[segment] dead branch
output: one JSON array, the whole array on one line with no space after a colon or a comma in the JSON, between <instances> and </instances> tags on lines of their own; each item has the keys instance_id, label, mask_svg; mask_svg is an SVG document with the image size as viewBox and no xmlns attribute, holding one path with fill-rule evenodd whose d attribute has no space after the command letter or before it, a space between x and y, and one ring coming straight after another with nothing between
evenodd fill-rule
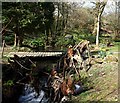
<instances>
[{"instance_id":1,"label":"dead branch","mask_svg":"<svg viewBox=\"0 0 120 103\"><path fill-rule=\"evenodd\" d=\"M25 67L21 64L19 64L21 63L16 60L14 60L17 64L21 66L21 68L23 68L27 70L31 70L33 69L29 69Z\"/></svg>"},{"instance_id":2,"label":"dead branch","mask_svg":"<svg viewBox=\"0 0 120 103\"><path fill-rule=\"evenodd\" d=\"M2 33L8 26L11 22L13 20L13 16L8 23L7 23L5 27L4 26L0 32L1 33L3 34L2 35L6 32L3 33Z\"/></svg>"},{"instance_id":3,"label":"dead branch","mask_svg":"<svg viewBox=\"0 0 120 103\"><path fill-rule=\"evenodd\" d=\"M24 84L26 83L21 83L22 80L26 79L26 77L30 75L30 74L26 76L16 82L18 84L26 85Z\"/></svg>"}]
</instances>

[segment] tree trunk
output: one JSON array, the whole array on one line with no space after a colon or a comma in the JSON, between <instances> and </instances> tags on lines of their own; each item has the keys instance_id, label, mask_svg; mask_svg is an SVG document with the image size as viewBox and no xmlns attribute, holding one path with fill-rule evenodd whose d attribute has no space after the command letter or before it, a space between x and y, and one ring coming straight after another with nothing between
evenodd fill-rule
<instances>
[{"instance_id":1,"label":"tree trunk","mask_svg":"<svg viewBox=\"0 0 120 103\"><path fill-rule=\"evenodd\" d=\"M20 35L16 33L13 35L15 35L14 42L14 47L20 47L22 45L23 37L22 36L24 35Z\"/></svg>"},{"instance_id":2,"label":"tree trunk","mask_svg":"<svg viewBox=\"0 0 120 103\"><path fill-rule=\"evenodd\" d=\"M94 24L93 34L96 34L96 46L99 46L99 38L101 25L101 16L104 10L106 3L107 5L107 0L105 0L102 2L100 2L100 0L97 1L99 2L96 2L96 11L97 9L95 16L96 16Z\"/></svg>"},{"instance_id":3,"label":"tree trunk","mask_svg":"<svg viewBox=\"0 0 120 103\"><path fill-rule=\"evenodd\" d=\"M59 8L60 4L58 2L57 7L58 11L57 14L58 12L56 24L55 30L56 28L55 32L56 31L57 34L58 32L58 28L59 22L60 10L60 6Z\"/></svg>"},{"instance_id":4,"label":"tree trunk","mask_svg":"<svg viewBox=\"0 0 120 103\"><path fill-rule=\"evenodd\" d=\"M62 25L61 26L62 34L64 34L65 21L65 15L64 8L65 10L65 5L66 4L62 3L62 11L61 9L62 17L62 23L61 21Z\"/></svg>"},{"instance_id":5,"label":"tree trunk","mask_svg":"<svg viewBox=\"0 0 120 103\"><path fill-rule=\"evenodd\" d=\"M97 28L96 41L96 46L100 45L99 44L99 40L100 30L100 19L101 17L99 13L97 23Z\"/></svg>"},{"instance_id":6,"label":"tree trunk","mask_svg":"<svg viewBox=\"0 0 120 103\"><path fill-rule=\"evenodd\" d=\"M67 27L68 19L69 12L68 9L70 8L66 7L68 8L67 11L65 23L65 31Z\"/></svg>"},{"instance_id":7,"label":"tree trunk","mask_svg":"<svg viewBox=\"0 0 120 103\"><path fill-rule=\"evenodd\" d=\"M20 30L19 26L20 28L19 22L19 18L17 16L16 21L16 27L14 33L15 33L14 36L15 34L14 43L14 47L20 47L22 44L23 39L22 30Z\"/></svg>"},{"instance_id":8,"label":"tree trunk","mask_svg":"<svg viewBox=\"0 0 120 103\"><path fill-rule=\"evenodd\" d=\"M16 33L15 34L14 43L14 47L16 47L18 43L18 37Z\"/></svg>"}]
</instances>

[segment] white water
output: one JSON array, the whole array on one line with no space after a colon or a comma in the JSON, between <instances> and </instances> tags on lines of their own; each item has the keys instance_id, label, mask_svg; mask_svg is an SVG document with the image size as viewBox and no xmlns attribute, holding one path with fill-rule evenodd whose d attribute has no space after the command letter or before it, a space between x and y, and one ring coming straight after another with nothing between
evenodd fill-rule
<instances>
[{"instance_id":1,"label":"white water","mask_svg":"<svg viewBox=\"0 0 120 103\"><path fill-rule=\"evenodd\" d=\"M22 103L49 103L49 98L46 98L45 96L45 92L42 90L39 91L39 96L37 93L34 88L34 86L33 88L30 84L26 84L24 88L23 92L19 99L19 102ZM75 92L78 94L81 92L82 88L80 85L76 84L75 85ZM67 101L68 98L65 96L64 96L61 101L62 102L63 101ZM45 81L45 77L44 80L41 81L41 84L45 84L44 87L46 85Z\"/></svg>"},{"instance_id":2,"label":"white water","mask_svg":"<svg viewBox=\"0 0 120 103\"><path fill-rule=\"evenodd\" d=\"M34 88L34 86L33 88L30 84L26 84L24 88L23 93L20 97L19 100L20 103L47 103L48 101L47 97L46 99L45 96L45 92L42 90L40 90L39 95L37 94Z\"/></svg>"}]
</instances>

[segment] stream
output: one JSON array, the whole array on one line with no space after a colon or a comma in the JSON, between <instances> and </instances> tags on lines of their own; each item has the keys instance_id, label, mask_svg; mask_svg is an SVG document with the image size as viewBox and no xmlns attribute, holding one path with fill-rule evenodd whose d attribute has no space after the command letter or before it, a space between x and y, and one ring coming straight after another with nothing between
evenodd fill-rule
<instances>
[{"instance_id":1,"label":"stream","mask_svg":"<svg viewBox=\"0 0 120 103\"><path fill-rule=\"evenodd\" d=\"M21 103L51 103L49 101L49 97L46 97L46 94L44 90L40 89L39 94L38 96L38 94L35 90L34 87L33 87L29 84L25 84L23 91L21 96L20 96L18 101ZM75 88L74 95L77 95L81 93L82 91L83 93L83 87L79 86L81 85L75 84L74 86ZM66 96L64 96L61 100L61 103L64 103L62 101L67 101L68 97ZM45 81L41 81L44 82L45 83ZM45 85L47 84L43 84Z\"/></svg>"},{"instance_id":2,"label":"stream","mask_svg":"<svg viewBox=\"0 0 120 103\"><path fill-rule=\"evenodd\" d=\"M18 101L21 103L49 103L48 100L49 102L49 98L46 98L45 93L45 92L46 91L42 90L42 86L45 86L46 84L47 77L46 79L46 77L42 77L40 81L40 84L43 84L39 86L39 94L36 92L34 87L30 84L25 84L23 91L21 95L22 96L20 96Z\"/></svg>"},{"instance_id":3,"label":"stream","mask_svg":"<svg viewBox=\"0 0 120 103\"><path fill-rule=\"evenodd\" d=\"M24 88L23 92L19 99L19 102L22 103L48 103L48 100L45 96L45 92L42 90L39 91L39 95L37 94L34 88L34 86L33 88L30 84L26 84Z\"/></svg>"}]
</instances>

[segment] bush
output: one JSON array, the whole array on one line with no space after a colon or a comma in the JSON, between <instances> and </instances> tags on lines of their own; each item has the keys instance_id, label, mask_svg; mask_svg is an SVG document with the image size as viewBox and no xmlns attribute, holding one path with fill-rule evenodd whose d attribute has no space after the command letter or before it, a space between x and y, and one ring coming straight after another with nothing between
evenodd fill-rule
<instances>
[{"instance_id":1,"label":"bush","mask_svg":"<svg viewBox=\"0 0 120 103\"><path fill-rule=\"evenodd\" d=\"M14 85L13 80L8 80L7 82L2 85L6 86L13 86Z\"/></svg>"},{"instance_id":2,"label":"bush","mask_svg":"<svg viewBox=\"0 0 120 103\"><path fill-rule=\"evenodd\" d=\"M55 45L57 47L63 47L63 48L72 43L69 42L71 42L68 38L66 41L65 37L59 37L58 36L57 41Z\"/></svg>"},{"instance_id":3,"label":"bush","mask_svg":"<svg viewBox=\"0 0 120 103\"><path fill-rule=\"evenodd\" d=\"M66 46L68 46L68 45L74 45L77 44L83 40L87 40L90 41L90 43L95 43L95 36L91 34L84 33L83 31L74 30L70 32L68 35L71 35L73 37L72 39L71 38L65 38L65 36L60 36L57 38L56 46L58 47L59 45L60 47L66 48ZM67 34L66 35L67 35Z\"/></svg>"},{"instance_id":4,"label":"bush","mask_svg":"<svg viewBox=\"0 0 120 103\"><path fill-rule=\"evenodd\" d=\"M7 36L3 36L3 40L4 39L6 44L10 45L14 44L14 35L10 34Z\"/></svg>"},{"instance_id":5,"label":"bush","mask_svg":"<svg viewBox=\"0 0 120 103\"><path fill-rule=\"evenodd\" d=\"M44 44L41 39L37 38L39 39L33 39L30 43L31 46L35 47L39 47L44 45Z\"/></svg>"},{"instance_id":6,"label":"bush","mask_svg":"<svg viewBox=\"0 0 120 103\"><path fill-rule=\"evenodd\" d=\"M46 38L45 35L41 34L40 33L39 37L37 37L33 39L27 39L29 38L24 39L24 40L23 44L27 45L31 45L30 46L35 48L40 47L44 47L45 46L45 42Z\"/></svg>"}]
</instances>

